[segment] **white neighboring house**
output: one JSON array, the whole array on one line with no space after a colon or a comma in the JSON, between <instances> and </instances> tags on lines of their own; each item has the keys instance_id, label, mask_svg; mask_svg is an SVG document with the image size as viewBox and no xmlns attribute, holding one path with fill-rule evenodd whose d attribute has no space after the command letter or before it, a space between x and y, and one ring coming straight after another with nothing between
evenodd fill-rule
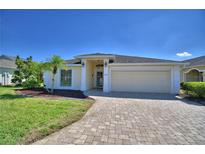
<instances>
[{"instance_id":1,"label":"white neighboring house","mask_svg":"<svg viewBox=\"0 0 205 154\"><path fill-rule=\"evenodd\" d=\"M1 55L0 58L0 85L10 85L12 84L11 79L12 79L12 75L14 71L16 68L15 61L15 57L5 56L7 55Z\"/></svg>"},{"instance_id":2,"label":"white neighboring house","mask_svg":"<svg viewBox=\"0 0 205 154\"><path fill-rule=\"evenodd\" d=\"M128 92L146 92L163 93L167 93L178 94L180 87L180 71L187 63L183 62L151 58L129 56L109 54L96 53L94 54L88 54L76 56L75 59L66 61L69 69L67 70L58 70L55 79L54 89L63 89L80 90L84 91L95 88L101 89L105 92L117 91ZM51 76L50 72L44 72L44 79L46 88L51 88Z\"/></svg>"}]
</instances>

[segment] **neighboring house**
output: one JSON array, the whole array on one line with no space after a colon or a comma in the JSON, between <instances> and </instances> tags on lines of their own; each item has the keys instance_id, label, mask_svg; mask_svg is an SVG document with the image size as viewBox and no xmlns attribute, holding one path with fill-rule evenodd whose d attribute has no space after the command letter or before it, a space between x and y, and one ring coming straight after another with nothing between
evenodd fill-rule
<instances>
[{"instance_id":1,"label":"neighboring house","mask_svg":"<svg viewBox=\"0 0 205 154\"><path fill-rule=\"evenodd\" d=\"M55 89L65 89L80 90L85 91L93 88L97 88L101 89L105 92L117 91L128 92L148 92L167 93L171 93L175 94L179 92L180 86L180 72L186 63L177 61L158 59L152 58L138 57L119 55L95 53L97 54L88 54L76 56L75 59L66 61L68 65L68 70L58 70L58 71L55 77ZM44 72L44 78L45 84L47 88L51 88L51 74L48 72Z\"/></svg>"},{"instance_id":2,"label":"neighboring house","mask_svg":"<svg viewBox=\"0 0 205 154\"><path fill-rule=\"evenodd\" d=\"M204 81L205 83L205 56L200 56L202 57L199 57L183 61L183 62L187 62L190 64L188 65L182 70L181 75L182 76L181 81L189 82L194 81Z\"/></svg>"},{"instance_id":3,"label":"neighboring house","mask_svg":"<svg viewBox=\"0 0 205 154\"><path fill-rule=\"evenodd\" d=\"M13 57L8 56L4 55L1 55L0 58L0 85L11 85L12 83L11 84L12 75L14 71L16 68L15 62L15 58Z\"/></svg>"}]
</instances>

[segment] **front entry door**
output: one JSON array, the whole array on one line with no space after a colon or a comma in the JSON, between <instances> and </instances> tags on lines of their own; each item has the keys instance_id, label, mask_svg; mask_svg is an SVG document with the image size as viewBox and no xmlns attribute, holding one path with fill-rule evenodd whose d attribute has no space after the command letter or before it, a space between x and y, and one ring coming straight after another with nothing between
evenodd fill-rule
<instances>
[{"instance_id":1,"label":"front entry door","mask_svg":"<svg viewBox=\"0 0 205 154\"><path fill-rule=\"evenodd\" d=\"M96 86L98 88L103 88L103 72L97 72Z\"/></svg>"}]
</instances>

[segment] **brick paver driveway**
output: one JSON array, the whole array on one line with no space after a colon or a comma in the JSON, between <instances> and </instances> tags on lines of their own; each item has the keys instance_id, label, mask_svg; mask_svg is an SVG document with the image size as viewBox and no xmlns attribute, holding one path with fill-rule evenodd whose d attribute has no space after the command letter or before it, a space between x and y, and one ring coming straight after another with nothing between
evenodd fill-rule
<instances>
[{"instance_id":1,"label":"brick paver driveway","mask_svg":"<svg viewBox=\"0 0 205 154\"><path fill-rule=\"evenodd\" d=\"M95 95L96 102L81 120L33 144L205 144L205 106L195 103L176 99L174 96L162 94L144 94L114 93L107 96L97 96L96 92L90 92L90 95ZM123 98L123 96L127 97L129 98Z\"/></svg>"}]
</instances>

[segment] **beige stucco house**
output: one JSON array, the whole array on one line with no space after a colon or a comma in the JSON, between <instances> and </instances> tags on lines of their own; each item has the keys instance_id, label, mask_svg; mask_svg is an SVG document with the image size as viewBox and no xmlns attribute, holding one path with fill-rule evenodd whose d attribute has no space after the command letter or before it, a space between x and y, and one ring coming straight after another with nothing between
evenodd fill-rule
<instances>
[{"instance_id":1,"label":"beige stucco house","mask_svg":"<svg viewBox=\"0 0 205 154\"><path fill-rule=\"evenodd\" d=\"M118 91L127 92L144 92L167 93L171 93L175 94L179 92L180 86L180 81L181 77L180 73L187 63L185 62L176 61L160 59L140 57L129 56L109 54L95 53L97 54L90 54L80 55L71 60L67 60L68 70L58 70L55 80L54 89L65 89L80 90L84 91L95 88L100 89L104 92ZM45 84L47 88L51 88L51 76L50 72L44 72L44 78Z\"/></svg>"},{"instance_id":2,"label":"beige stucco house","mask_svg":"<svg viewBox=\"0 0 205 154\"><path fill-rule=\"evenodd\" d=\"M188 82L194 81L198 82L198 81L200 82L201 81L205 82L205 56L200 56L202 57L199 57L183 61L184 62L189 64L187 65L186 66L186 67L182 69L181 74L181 81Z\"/></svg>"}]
</instances>

